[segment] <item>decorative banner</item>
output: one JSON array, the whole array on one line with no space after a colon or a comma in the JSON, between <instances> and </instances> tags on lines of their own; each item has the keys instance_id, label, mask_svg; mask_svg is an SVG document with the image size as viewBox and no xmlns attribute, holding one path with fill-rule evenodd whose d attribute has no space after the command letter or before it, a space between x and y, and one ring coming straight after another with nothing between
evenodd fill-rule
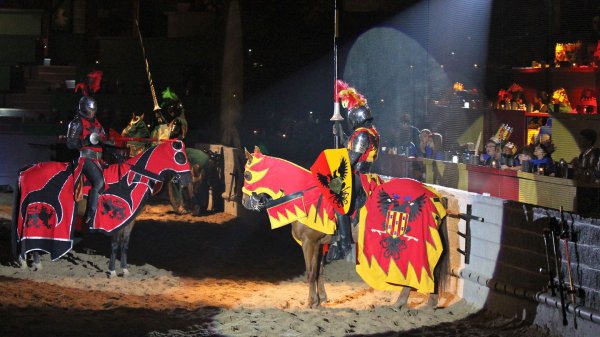
<instances>
[{"instance_id":1,"label":"decorative banner","mask_svg":"<svg viewBox=\"0 0 600 337\"><path fill-rule=\"evenodd\" d=\"M17 234L23 254L32 250L39 249L50 253L52 260L58 259L72 249L73 242L71 225L75 215L75 183L81 175L81 166L76 169L70 163L47 162L39 163L19 172L19 204L17 212Z\"/></svg>"},{"instance_id":2,"label":"decorative banner","mask_svg":"<svg viewBox=\"0 0 600 337\"><path fill-rule=\"evenodd\" d=\"M423 293L430 293L434 291L433 270L438 261L443 249L438 231L438 227L446 213L441 203L441 197L435 190L415 180L404 178L395 178L376 187L360 212L357 273L374 289L385 290L398 290L404 286L409 286Z\"/></svg>"},{"instance_id":3,"label":"decorative banner","mask_svg":"<svg viewBox=\"0 0 600 337\"><path fill-rule=\"evenodd\" d=\"M280 202L268 208L267 211L272 229L275 229L291 223L298 220L304 221L307 216L307 214L302 193L294 194L278 199Z\"/></svg>"},{"instance_id":4,"label":"decorative banner","mask_svg":"<svg viewBox=\"0 0 600 337\"><path fill-rule=\"evenodd\" d=\"M311 167L311 172L318 182L317 187L324 197L324 201L331 204L336 211L341 214L347 214L351 206L352 190L352 174L349 157L347 149L327 149L320 154L315 162Z\"/></svg>"}]
</instances>

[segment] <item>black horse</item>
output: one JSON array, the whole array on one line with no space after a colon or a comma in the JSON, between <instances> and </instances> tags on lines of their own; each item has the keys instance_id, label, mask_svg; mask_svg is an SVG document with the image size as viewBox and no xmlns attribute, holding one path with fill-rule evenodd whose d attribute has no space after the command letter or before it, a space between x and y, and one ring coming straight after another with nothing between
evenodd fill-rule
<instances>
[{"instance_id":1,"label":"black horse","mask_svg":"<svg viewBox=\"0 0 600 337\"><path fill-rule=\"evenodd\" d=\"M80 239L75 236L75 227L77 215L82 216L86 206L83 197L85 185L80 165L69 163L48 162L29 166L20 171L13 207L13 221L12 232L13 252L19 265L26 267L25 259L28 253L33 253L33 269L41 269L39 252L49 252L52 260L56 260L70 251L75 243ZM183 142L177 141L169 141L149 148L139 155L124 162L112 164L105 169L105 178L107 187L99 199L98 208L91 231L99 231L111 236L112 248L109 270L109 276L115 276L115 261L118 249L121 249L121 265L124 275L128 274L127 267L127 248L136 217L143 209L149 197L158 193L165 181L174 181L185 186L191 184L190 166ZM40 220L44 220L44 226L37 225ZM88 233L87 228L82 233Z\"/></svg>"}]
</instances>

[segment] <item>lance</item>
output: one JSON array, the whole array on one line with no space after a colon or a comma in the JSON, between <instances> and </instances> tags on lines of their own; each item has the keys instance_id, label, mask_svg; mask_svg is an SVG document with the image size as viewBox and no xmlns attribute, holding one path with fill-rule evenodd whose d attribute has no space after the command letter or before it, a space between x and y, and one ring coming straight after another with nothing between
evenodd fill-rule
<instances>
[{"instance_id":1,"label":"lance","mask_svg":"<svg viewBox=\"0 0 600 337\"><path fill-rule=\"evenodd\" d=\"M148 142L174 142L181 141L178 139L166 139L150 138L130 137L120 137L118 138L114 138L114 141L129 141Z\"/></svg>"},{"instance_id":2,"label":"lance","mask_svg":"<svg viewBox=\"0 0 600 337\"><path fill-rule=\"evenodd\" d=\"M574 328L577 329L577 321L576 317L577 315L575 310L576 306L576 291L574 287L571 269L571 264L569 252L568 241L571 236L571 232L568 227L564 219L563 211L563 207L561 205L560 207L561 225L562 229L561 236L564 242L568 276L569 280L569 292L571 296L571 301L573 305L573 320Z\"/></svg>"},{"instance_id":3,"label":"lance","mask_svg":"<svg viewBox=\"0 0 600 337\"><path fill-rule=\"evenodd\" d=\"M551 292L552 296L556 296L554 280L554 274L551 267L550 262L549 246L548 242L551 238L552 234L550 229L548 228L544 228L543 231L543 236L545 249L546 261L546 269L549 279L548 286ZM540 267L540 271L544 270Z\"/></svg>"},{"instance_id":4,"label":"lance","mask_svg":"<svg viewBox=\"0 0 600 337\"><path fill-rule=\"evenodd\" d=\"M339 148L340 144L340 140L342 131L341 123L344 119L340 112L340 108L339 97L337 88L338 72L338 59L337 55L338 43L338 27L339 13L337 5L337 0L334 0L334 33L333 48L334 54L333 58L334 64L334 110L333 115L330 120L334 122L333 130L334 140L334 148Z\"/></svg>"},{"instance_id":5,"label":"lance","mask_svg":"<svg viewBox=\"0 0 600 337\"><path fill-rule=\"evenodd\" d=\"M159 107L158 103L150 72L149 65L147 59L143 42L141 33L137 19L135 20L139 39L145 64L146 70L152 97L154 105L154 111L160 110L160 105Z\"/></svg>"},{"instance_id":6,"label":"lance","mask_svg":"<svg viewBox=\"0 0 600 337\"><path fill-rule=\"evenodd\" d=\"M566 326L568 324L567 317L567 312L565 304L564 285L563 281L562 266L562 260L560 254L559 243L557 243L558 238L560 233L555 232L557 231L556 224L552 230L552 241L556 272L558 278L557 289L559 293L560 297L561 310L562 316L562 324Z\"/></svg>"}]
</instances>

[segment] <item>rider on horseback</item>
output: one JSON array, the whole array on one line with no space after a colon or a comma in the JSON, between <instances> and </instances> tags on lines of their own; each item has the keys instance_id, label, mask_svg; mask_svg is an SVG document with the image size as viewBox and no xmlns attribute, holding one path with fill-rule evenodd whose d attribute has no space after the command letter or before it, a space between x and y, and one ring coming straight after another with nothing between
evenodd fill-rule
<instances>
[{"instance_id":1,"label":"rider on horseback","mask_svg":"<svg viewBox=\"0 0 600 337\"><path fill-rule=\"evenodd\" d=\"M352 237L350 225L352 212L357 212L367 199L361 183L360 174L365 174L369 173L373 162L377 157L379 145L379 134L372 123L373 119L365 98L353 88L349 87L346 83L338 80L337 87L338 93L343 106L348 110L347 122L349 127L353 133L347 138L338 123L338 134L342 135L343 141L346 142L353 174L353 193L354 203L347 215L336 214L337 218L337 223L338 241L332 244L329 249L327 257L327 261L331 261L344 258L351 250ZM353 217L358 221L358 214Z\"/></svg>"},{"instance_id":2,"label":"rider on horseback","mask_svg":"<svg viewBox=\"0 0 600 337\"><path fill-rule=\"evenodd\" d=\"M86 225L91 226L96 212L99 195L105 186L102 165L101 167L102 148L101 144L106 135L102 126L96 118L97 104L94 98L90 96L83 96L79 101L78 110L77 114L68 127L66 142L69 149L76 149L80 151L79 161L83 163L82 172L91 184L91 187L88 194L88 199L84 222Z\"/></svg>"},{"instance_id":3,"label":"rider on horseback","mask_svg":"<svg viewBox=\"0 0 600 337\"><path fill-rule=\"evenodd\" d=\"M154 138L163 139L176 139L183 140L187 134L188 124L185 115L185 110L181 101L177 95L168 86L162 93L163 102L161 104L161 108L155 111L156 120L158 124L152 133Z\"/></svg>"}]
</instances>

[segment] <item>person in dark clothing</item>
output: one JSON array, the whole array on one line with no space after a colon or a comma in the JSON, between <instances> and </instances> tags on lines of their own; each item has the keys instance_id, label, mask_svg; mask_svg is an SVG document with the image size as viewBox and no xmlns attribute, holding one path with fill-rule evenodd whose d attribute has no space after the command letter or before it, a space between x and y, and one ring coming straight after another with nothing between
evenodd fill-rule
<instances>
[{"instance_id":1,"label":"person in dark clothing","mask_svg":"<svg viewBox=\"0 0 600 337\"><path fill-rule=\"evenodd\" d=\"M66 141L68 149L74 149L79 150L80 154L79 161L83 161L83 165L82 172L91 184L91 187L88 193L88 198L84 221L86 225L91 227L96 213L99 195L103 190L105 185L102 164L101 166L102 147L106 134L102 126L96 118L97 105L95 100L90 96L83 96L79 101L77 114L68 127Z\"/></svg>"}]
</instances>

